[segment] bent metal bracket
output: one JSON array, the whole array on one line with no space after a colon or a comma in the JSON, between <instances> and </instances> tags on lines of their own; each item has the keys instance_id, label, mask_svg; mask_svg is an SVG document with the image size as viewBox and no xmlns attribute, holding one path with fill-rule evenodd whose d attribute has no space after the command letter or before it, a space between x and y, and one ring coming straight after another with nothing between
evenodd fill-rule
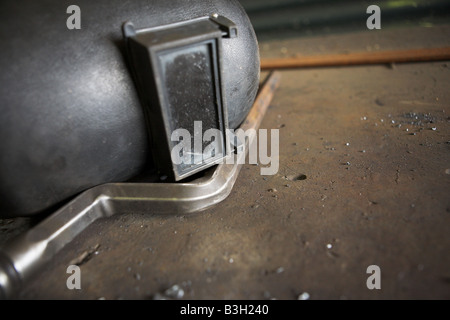
<instances>
[{"instance_id":1,"label":"bent metal bracket","mask_svg":"<svg viewBox=\"0 0 450 320\"><path fill-rule=\"evenodd\" d=\"M0 252L0 299L7 299L14 298L20 291L24 283L31 278L61 250L92 223L101 218L110 217L117 214L136 213L170 214L191 213L206 209L226 199L230 193L237 178L248 151L248 147L252 142L252 136L245 143L244 151L232 155L235 159L234 164L221 164L208 170L204 176L188 183L118 183L102 185L86 191L57 211L35 227L11 242L6 244ZM261 87L250 113L239 129L246 131L250 129L258 130L281 79L280 73L272 72Z\"/></svg>"}]
</instances>

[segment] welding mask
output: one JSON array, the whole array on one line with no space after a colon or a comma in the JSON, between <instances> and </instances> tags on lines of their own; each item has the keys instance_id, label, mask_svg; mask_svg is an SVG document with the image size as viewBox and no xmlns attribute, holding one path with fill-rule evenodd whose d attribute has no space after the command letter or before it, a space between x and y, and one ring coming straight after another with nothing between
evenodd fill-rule
<instances>
[{"instance_id":1,"label":"welding mask","mask_svg":"<svg viewBox=\"0 0 450 320\"><path fill-rule=\"evenodd\" d=\"M238 2L233 0L135 0L131 1L105 0L98 1L78 0L75 7L72 1L50 0L43 1L25 0L21 1L3 0L0 4L0 109L0 215L9 217L34 215L47 212L87 189L106 183L149 180L161 183L183 181L214 165L229 154L233 147L226 130L238 127L250 110L259 86L259 55L256 37L248 17ZM212 129L219 134L212 139L205 138ZM173 161L174 150L181 160L178 164Z\"/></svg>"}]
</instances>

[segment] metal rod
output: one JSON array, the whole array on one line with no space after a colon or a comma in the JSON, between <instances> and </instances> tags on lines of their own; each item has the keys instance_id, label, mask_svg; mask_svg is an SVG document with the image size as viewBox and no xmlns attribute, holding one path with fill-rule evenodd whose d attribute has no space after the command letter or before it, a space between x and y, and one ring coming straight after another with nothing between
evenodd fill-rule
<instances>
[{"instance_id":1,"label":"metal rod","mask_svg":"<svg viewBox=\"0 0 450 320\"><path fill-rule=\"evenodd\" d=\"M437 61L441 61L450 60L450 47L442 48L418 49L392 51L370 52L344 54L322 55L298 57L286 58L281 58L261 59L261 69L265 70L297 68L328 67L360 65L385 64L396 63L416 62Z\"/></svg>"},{"instance_id":2,"label":"metal rod","mask_svg":"<svg viewBox=\"0 0 450 320\"><path fill-rule=\"evenodd\" d=\"M6 245L0 252L0 298L5 299L14 298L26 282L62 249L91 224L100 218L109 217L116 214L135 213L169 214L190 213L206 209L224 200L230 194L246 156L248 146L243 153L233 155L235 159L234 164L221 164L207 172L205 176L189 183L120 183L103 185L86 191L35 227ZM280 78L279 73L272 73L262 87L250 112L240 129L258 129L266 111L279 84ZM247 146L252 143L250 136Z\"/></svg>"}]
</instances>

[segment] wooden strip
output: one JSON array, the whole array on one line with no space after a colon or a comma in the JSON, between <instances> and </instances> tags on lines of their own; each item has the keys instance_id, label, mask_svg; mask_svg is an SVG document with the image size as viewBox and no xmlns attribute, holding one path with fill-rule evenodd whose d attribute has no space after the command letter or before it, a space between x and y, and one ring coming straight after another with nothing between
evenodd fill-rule
<instances>
[{"instance_id":1,"label":"wooden strip","mask_svg":"<svg viewBox=\"0 0 450 320\"><path fill-rule=\"evenodd\" d=\"M437 61L450 60L450 47L444 48L416 49L409 50L370 52L343 54L323 55L285 58L261 59L261 70L296 68L329 67L359 65L384 64L397 63L414 62Z\"/></svg>"},{"instance_id":2,"label":"wooden strip","mask_svg":"<svg viewBox=\"0 0 450 320\"><path fill-rule=\"evenodd\" d=\"M276 71L272 71L267 77L261 87L256 98L252 108L246 120L241 127L245 132L249 129L254 129L259 127L272 100L274 96L275 92L278 88L280 84L281 80L281 74ZM249 124L253 124L250 127Z\"/></svg>"}]
</instances>

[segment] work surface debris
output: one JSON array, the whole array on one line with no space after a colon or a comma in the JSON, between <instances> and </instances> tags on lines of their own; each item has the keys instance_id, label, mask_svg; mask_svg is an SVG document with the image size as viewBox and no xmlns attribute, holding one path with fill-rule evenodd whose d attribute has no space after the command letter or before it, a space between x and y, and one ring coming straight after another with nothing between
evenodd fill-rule
<instances>
[{"instance_id":1,"label":"work surface debris","mask_svg":"<svg viewBox=\"0 0 450 320\"><path fill-rule=\"evenodd\" d=\"M21 299L288 299L298 300L335 299L450 299L450 70L450 62L440 62L330 68L313 68L282 71L282 82L262 124L262 129L280 129L280 168L275 176L260 176L260 166L245 164L229 198L209 210L191 215L152 215L151 210L145 215L120 215L96 222L59 253L47 268L25 287ZM400 49L449 46L450 27L385 30L367 37L368 33L268 41L261 43L261 57L283 57L294 55L367 50ZM75 262L81 267L81 290L67 290L67 267ZM368 290L368 266L379 266L381 273L381 290ZM1 221L1 235L4 239L16 223Z\"/></svg>"}]
</instances>

